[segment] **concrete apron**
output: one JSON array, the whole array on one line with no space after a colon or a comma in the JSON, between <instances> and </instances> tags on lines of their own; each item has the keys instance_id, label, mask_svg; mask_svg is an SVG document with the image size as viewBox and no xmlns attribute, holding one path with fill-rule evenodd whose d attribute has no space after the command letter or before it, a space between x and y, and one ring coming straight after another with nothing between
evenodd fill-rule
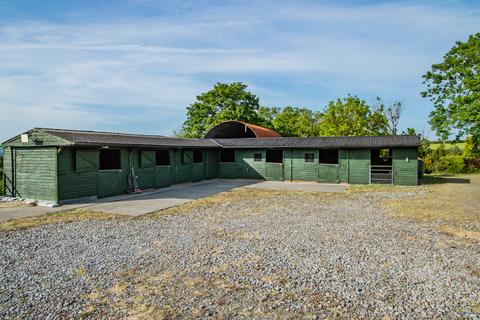
<instances>
[{"instance_id":1,"label":"concrete apron","mask_svg":"<svg viewBox=\"0 0 480 320\"><path fill-rule=\"evenodd\" d=\"M16 218L40 215L45 213L65 211L77 208L87 208L95 212L102 212L133 216L138 216L183 204L197 199L210 196L219 193L244 187L247 188L254 188L278 190L288 190L314 192L342 192L346 190L346 185L332 184L324 184L313 182L289 182L235 179L213 179L210 180L192 183L184 183L164 188L145 191L138 194L122 195L99 199L94 199L90 198L77 201L72 201L59 207L52 208L44 207L0 208L0 222Z\"/></svg>"}]
</instances>

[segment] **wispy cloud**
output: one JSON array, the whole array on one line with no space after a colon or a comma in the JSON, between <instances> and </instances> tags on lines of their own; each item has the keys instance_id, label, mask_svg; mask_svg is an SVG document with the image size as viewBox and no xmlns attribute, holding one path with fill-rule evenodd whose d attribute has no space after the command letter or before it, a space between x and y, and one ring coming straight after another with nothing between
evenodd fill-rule
<instances>
[{"instance_id":1,"label":"wispy cloud","mask_svg":"<svg viewBox=\"0 0 480 320\"><path fill-rule=\"evenodd\" d=\"M437 62L454 42L480 30L479 7L455 2L379 3L364 5L305 2L300 3L244 2L237 4L179 6L171 5L163 11L154 3L142 2L133 4L125 4L103 22L89 17L90 11L83 12L80 7L67 14L72 19L61 21L40 16L20 17L12 16L0 25L0 111L3 119L0 140L34 126L47 126L144 132L168 134L184 120L185 107L201 92L207 90L216 81L246 81L267 105L301 105L319 108L330 100L351 92L371 101L378 95L388 98L402 98L408 106L402 125L423 128L429 110L428 102L420 99L421 75L433 63ZM143 14L138 14L138 7L144 8Z\"/></svg>"}]
</instances>

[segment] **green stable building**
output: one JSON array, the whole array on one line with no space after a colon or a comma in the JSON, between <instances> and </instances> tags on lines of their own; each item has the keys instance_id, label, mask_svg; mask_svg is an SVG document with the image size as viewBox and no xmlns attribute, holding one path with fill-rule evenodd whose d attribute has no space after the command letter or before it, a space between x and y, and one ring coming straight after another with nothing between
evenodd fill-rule
<instances>
[{"instance_id":1,"label":"green stable building","mask_svg":"<svg viewBox=\"0 0 480 320\"><path fill-rule=\"evenodd\" d=\"M280 137L275 131L237 121L228 121L212 129L204 139L187 139L158 136L89 131L36 128L5 141L2 145L4 149L4 182L7 196L40 200L55 203L87 197L105 197L132 192L136 189L160 188L183 182L217 178L238 178L289 181L315 181L325 183L349 183L354 184L387 183L399 185L418 185L418 171L417 150L421 140L416 136L320 137L305 138L293 137Z\"/></svg>"}]
</instances>

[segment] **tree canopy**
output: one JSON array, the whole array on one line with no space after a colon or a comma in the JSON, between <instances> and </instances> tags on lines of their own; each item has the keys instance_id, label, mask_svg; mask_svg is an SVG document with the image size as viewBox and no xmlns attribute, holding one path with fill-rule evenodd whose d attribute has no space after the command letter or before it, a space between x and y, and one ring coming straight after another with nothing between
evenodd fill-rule
<instances>
[{"instance_id":1,"label":"tree canopy","mask_svg":"<svg viewBox=\"0 0 480 320\"><path fill-rule=\"evenodd\" d=\"M303 137L325 135L323 136L356 135L383 135L388 133L388 120L384 113L383 104L372 108L364 101L355 96L350 96L330 102L323 111L316 111L303 107L288 106L283 108L260 106L259 99L253 94L247 91L247 85L239 82L228 84L218 83L210 90L197 96L196 101L187 108L187 119L183 124L179 136L198 138L203 137L210 128L224 121L231 120L238 120L260 125L276 130L283 136L296 136ZM400 114L395 117L395 133Z\"/></svg>"},{"instance_id":2,"label":"tree canopy","mask_svg":"<svg viewBox=\"0 0 480 320\"><path fill-rule=\"evenodd\" d=\"M187 118L181 128L179 135L186 137L199 138L203 137L208 130L214 126L226 120L237 120L252 123L258 123L262 121L257 114L260 106L258 97L246 90L247 85L240 82L229 83L231 84L216 83L212 89L205 93L203 93L196 97L196 101L187 108Z\"/></svg>"},{"instance_id":3,"label":"tree canopy","mask_svg":"<svg viewBox=\"0 0 480 320\"><path fill-rule=\"evenodd\" d=\"M350 96L336 101L331 101L321 116L318 125L318 133L323 136L350 136L373 135L385 135L387 132L387 120L381 108L376 108L372 109L362 100L355 96Z\"/></svg>"},{"instance_id":4,"label":"tree canopy","mask_svg":"<svg viewBox=\"0 0 480 320\"><path fill-rule=\"evenodd\" d=\"M431 70L425 73L423 76L427 89L420 94L432 101L435 109L430 113L429 122L432 128L440 138L445 140L453 133L459 138L465 135L471 135L478 147L480 140L480 33L470 36L466 42L462 42L458 41L443 57L443 62L432 65Z\"/></svg>"}]
</instances>

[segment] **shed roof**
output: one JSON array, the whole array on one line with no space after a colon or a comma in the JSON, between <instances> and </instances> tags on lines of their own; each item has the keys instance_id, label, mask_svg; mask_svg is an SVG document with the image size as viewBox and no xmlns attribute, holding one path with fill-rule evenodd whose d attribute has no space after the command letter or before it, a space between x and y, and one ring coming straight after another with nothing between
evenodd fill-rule
<instances>
[{"instance_id":1,"label":"shed roof","mask_svg":"<svg viewBox=\"0 0 480 320\"><path fill-rule=\"evenodd\" d=\"M260 138L216 139L214 140L224 148L278 148L282 147L291 148L322 148L326 149L331 148L367 148L398 147L406 147L419 146L421 143L419 137L414 135L399 135L397 136L346 136L324 137L291 137L269 138L268 139Z\"/></svg>"},{"instance_id":2,"label":"shed roof","mask_svg":"<svg viewBox=\"0 0 480 320\"><path fill-rule=\"evenodd\" d=\"M259 138L282 137L279 133L274 130L270 129L257 125L235 120L223 122L210 129L205 136L205 138L210 138L214 139L219 138Z\"/></svg>"},{"instance_id":3,"label":"shed roof","mask_svg":"<svg viewBox=\"0 0 480 320\"><path fill-rule=\"evenodd\" d=\"M41 131L46 133L68 141L74 145L85 146L100 146L104 145L117 146L125 146L164 147L219 147L216 143L210 139L190 139L169 137L158 135L152 135L110 132L91 131L81 130L53 129L51 128L36 128L28 132L37 131Z\"/></svg>"},{"instance_id":4,"label":"shed roof","mask_svg":"<svg viewBox=\"0 0 480 320\"><path fill-rule=\"evenodd\" d=\"M119 146L158 147L199 148L199 147L214 148L322 148L375 148L398 147L415 147L421 144L419 137L414 135L384 136L349 136L327 137L282 137L260 138L241 138L193 139L169 137L158 135L150 135L108 132L77 130L58 129L46 128L35 128L26 133L42 132L61 139L65 142L60 145L95 146ZM2 144L6 146L20 136L10 139Z\"/></svg>"}]
</instances>

